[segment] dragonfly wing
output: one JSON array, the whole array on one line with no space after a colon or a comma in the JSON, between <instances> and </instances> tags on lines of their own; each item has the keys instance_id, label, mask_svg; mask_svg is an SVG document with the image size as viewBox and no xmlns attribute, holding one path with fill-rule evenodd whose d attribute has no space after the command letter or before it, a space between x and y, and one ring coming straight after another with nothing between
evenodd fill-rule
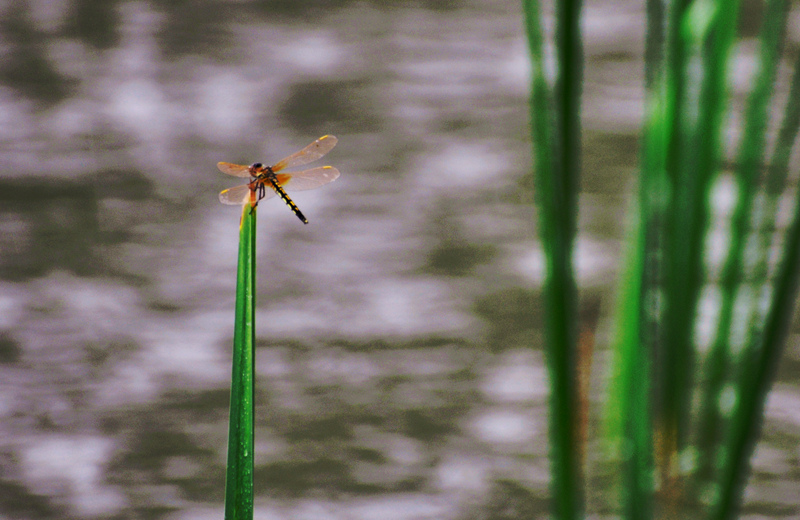
<instances>
[{"instance_id":1,"label":"dragonfly wing","mask_svg":"<svg viewBox=\"0 0 800 520\"><path fill-rule=\"evenodd\" d=\"M241 205L248 201L250 197L250 185L242 185L224 190L218 195L221 203L229 205ZM260 200L265 200L275 196L276 194L275 190L267 183L264 187L265 189Z\"/></svg>"},{"instance_id":2,"label":"dragonfly wing","mask_svg":"<svg viewBox=\"0 0 800 520\"><path fill-rule=\"evenodd\" d=\"M220 162L216 165L221 172L237 177L250 177L250 167L245 165L241 165L225 162Z\"/></svg>"},{"instance_id":3,"label":"dragonfly wing","mask_svg":"<svg viewBox=\"0 0 800 520\"><path fill-rule=\"evenodd\" d=\"M329 166L323 166L307 170L275 175L280 185L286 189L292 191L300 191L313 189L334 181L339 177L340 173L336 168Z\"/></svg>"},{"instance_id":4,"label":"dragonfly wing","mask_svg":"<svg viewBox=\"0 0 800 520\"><path fill-rule=\"evenodd\" d=\"M250 193L249 185L242 185L224 190L218 195L221 203L229 205L242 205L249 199Z\"/></svg>"},{"instance_id":5,"label":"dragonfly wing","mask_svg":"<svg viewBox=\"0 0 800 520\"><path fill-rule=\"evenodd\" d=\"M330 135L326 135L318 139L303 149L285 158L272 166L272 170L276 172L287 168L299 166L312 162L319 159L332 150L338 141L336 137Z\"/></svg>"}]
</instances>

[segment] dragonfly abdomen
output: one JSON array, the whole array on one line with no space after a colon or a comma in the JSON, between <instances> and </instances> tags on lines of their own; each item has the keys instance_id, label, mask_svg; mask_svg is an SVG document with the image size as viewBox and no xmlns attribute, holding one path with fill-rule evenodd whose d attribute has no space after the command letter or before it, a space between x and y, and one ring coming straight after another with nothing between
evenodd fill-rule
<instances>
[{"instance_id":1,"label":"dragonfly abdomen","mask_svg":"<svg viewBox=\"0 0 800 520\"><path fill-rule=\"evenodd\" d=\"M308 224L308 221L297 206L278 182L274 174L266 176L266 179L279 196L292 210L296 215L304 224Z\"/></svg>"}]
</instances>

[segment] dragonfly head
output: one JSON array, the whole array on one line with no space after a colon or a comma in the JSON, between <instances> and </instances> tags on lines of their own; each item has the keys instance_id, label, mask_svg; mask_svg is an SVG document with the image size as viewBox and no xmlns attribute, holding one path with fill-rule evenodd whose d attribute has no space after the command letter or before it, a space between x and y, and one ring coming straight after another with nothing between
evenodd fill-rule
<instances>
[{"instance_id":1,"label":"dragonfly head","mask_svg":"<svg viewBox=\"0 0 800 520\"><path fill-rule=\"evenodd\" d=\"M250 165L249 170L251 176L255 177L261 174L263 168L263 164L261 163L252 163L254 164Z\"/></svg>"}]
</instances>

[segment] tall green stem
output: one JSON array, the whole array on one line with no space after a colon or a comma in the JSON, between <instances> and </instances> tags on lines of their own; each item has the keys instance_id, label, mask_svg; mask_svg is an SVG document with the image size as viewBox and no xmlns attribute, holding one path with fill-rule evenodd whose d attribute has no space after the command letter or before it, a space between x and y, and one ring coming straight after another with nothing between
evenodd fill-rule
<instances>
[{"instance_id":1,"label":"tall green stem","mask_svg":"<svg viewBox=\"0 0 800 520\"><path fill-rule=\"evenodd\" d=\"M255 246L256 214L255 209L249 203L244 205L240 227L240 237L238 259L236 303L229 428L225 504L225 520L253 520L254 382L255 306Z\"/></svg>"},{"instance_id":2,"label":"tall green stem","mask_svg":"<svg viewBox=\"0 0 800 520\"><path fill-rule=\"evenodd\" d=\"M547 266L544 293L546 312L547 355L550 378L550 438L553 503L553 519L570 520L583 516L583 484L578 434L579 418L577 371L577 291L572 262L576 229L580 165L580 90L583 66L579 23L581 5L579 0L562 0L557 3L556 54L558 73L555 88L551 90L544 75L544 48L540 24L539 5L536 0L523 0L532 67L530 112L535 170L536 199L539 210L539 229Z\"/></svg>"}]
</instances>

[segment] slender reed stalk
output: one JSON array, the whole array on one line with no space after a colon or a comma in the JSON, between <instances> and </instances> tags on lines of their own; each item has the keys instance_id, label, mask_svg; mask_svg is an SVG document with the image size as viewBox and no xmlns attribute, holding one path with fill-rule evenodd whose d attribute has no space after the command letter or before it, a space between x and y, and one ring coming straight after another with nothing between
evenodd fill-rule
<instances>
[{"instance_id":1,"label":"slender reed stalk","mask_svg":"<svg viewBox=\"0 0 800 520\"><path fill-rule=\"evenodd\" d=\"M742 354L734 353L734 308L745 281L744 271L753 264L748 239L759 209L768 228L777 218L778 199L786 185L789 161L800 127L800 61L798 57L786 114L769 167L765 168L769 116L786 27L788 0L766 0L760 39L758 68L744 115L744 129L733 177L738 193L730 225L731 235L719 281L707 272L704 255L709 234L711 187L725 155L723 140L730 97L728 86L741 0L647 0L648 28L645 62L646 101L638 197L632 209L616 307L612 373L605 411L605 434L622 462L622 518L634 519L698 517L731 520L738 514L751 456L759 437L765 401L784 345L800 282L800 191L776 276L770 284L768 254L772 230L759 236L754 273L747 273L771 291L769 308L748 326ZM540 233L546 261L545 288L547 353L551 388L550 428L553 518L570 519L583 515L582 450L578 440L576 323L577 293L571 262L575 237L580 156L580 87L582 64L578 26L580 1L556 1L555 82L548 83L538 0L523 0L532 67L530 112ZM694 376L698 326L710 324L713 335L703 374L708 387L699 390ZM720 291L719 315L706 318L699 303L703 290L714 283ZM731 388L736 398L727 414L720 409L723 388ZM700 396L697 418L692 416L692 398ZM758 189L765 189L764 206L758 208ZM766 169L766 187L759 184Z\"/></svg>"},{"instance_id":2,"label":"slender reed stalk","mask_svg":"<svg viewBox=\"0 0 800 520\"><path fill-rule=\"evenodd\" d=\"M653 513L653 434L652 411L653 374L651 360L656 336L655 317L648 309L647 301L654 298L658 282L658 255L661 239L658 229L663 218L663 196L660 188L666 185L666 159L665 154L667 138L667 94L663 63L664 53L664 6L660 0L647 0L648 21L645 57L645 73L646 101L638 201L630 209L631 221L627 239L628 245L616 305L612 373L606 409L606 435L623 459L622 497L622 517L643 520L651 518Z\"/></svg>"},{"instance_id":3,"label":"slender reed stalk","mask_svg":"<svg viewBox=\"0 0 800 520\"><path fill-rule=\"evenodd\" d=\"M663 246L662 263L659 267L663 294L663 311L659 317L659 337L656 343L655 365L656 373L654 418L657 438L656 456L662 483L662 496L667 502L675 503L681 493L677 464L678 455L688 440L688 425L694 360L693 323L703 278L702 247L708 212L707 198L713 172L707 167L699 169L710 144L701 133L703 115L700 110L701 99L707 91L701 82L708 77L690 72L690 65L698 60L707 31L697 7L703 3L674 0L666 16L665 61L665 103L664 144L667 195L662 228L658 230Z\"/></svg>"},{"instance_id":4,"label":"slender reed stalk","mask_svg":"<svg viewBox=\"0 0 800 520\"><path fill-rule=\"evenodd\" d=\"M581 4L576 0L562 0L557 5L556 58L558 71L554 89L550 88L545 77L544 52L539 5L536 0L523 0L532 68L530 113L535 171L535 182L541 235L547 265L544 292L546 312L547 355L550 378L550 438L553 503L553 517L560 520L569 520L581 517L583 513L583 482L579 443L580 418L578 402L577 351L577 291L572 263L576 227L578 182L580 170L580 87L583 68L579 25Z\"/></svg>"},{"instance_id":5,"label":"slender reed stalk","mask_svg":"<svg viewBox=\"0 0 800 520\"><path fill-rule=\"evenodd\" d=\"M728 520L736 517L749 470L749 460L760 435L765 402L773 381L786 339L794 310L800 278L800 191L798 191L793 221L786 238L780 269L774 283L774 292L763 330L757 339L757 347L750 350L745 361L749 369L743 373L743 380L726 439L727 459L722 471L720 495L711 520Z\"/></svg>"},{"instance_id":6,"label":"slender reed stalk","mask_svg":"<svg viewBox=\"0 0 800 520\"><path fill-rule=\"evenodd\" d=\"M716 335L708 355L706 365L706 385L700 412L700 421L698 429L698 475L701 480L708 480L713 476L718 458L717 448L721 441L722 427L725 423L719 405L722 389L730 368L730 345L734 306L741 283L741 275L745 262L745 244L753 218L755 195L758 189L761 166L764 160L769 108L783 41L786 12L784 0L769 0L762 25L759 66L751 92L745 117L745 127L739 149L739 162L734 174L737 190L737 201L731 220L730 245L720 278L721 307L717 325Z\"/></svg>"},{"instance_id":7,"label":"slender reed stalk","mask_svg":"<svg viewBox=\"0 0 800 520\"><path fill-rule=\"evenodd\" d=\"M623 456L622 509L624 518L648 519L652 515L652 430L650 412L650 362L643 330L644 320L642 316L645 277L644 221L632 210L633 217L628 235L628 250L625 256L625 268L621 274L621 284L616 304L615 341L612 347L615 355L610 400L607 407L606 437L612 444L614 453Z\"/></svg>"},{"instance_id":8,"label":"slender reed stalk","mask_svg":"<svg viewBox=\"0 0 800 520\"><path fill-rule=\"evenodd\" d=\"M797 138L800 127L800 53L798 53L794 67L794 71L789 94L784 121L780 129L771 161L766 183L767 196L775 203L773 208L777 207L776 199L780 196L785 186L792 149ZM774 218L774 210L766 216ZM766 247L760 250L767 252Z\"/></svg>"},{"instance_id":9,"label":"slender reed stalk","mask_svg":"<svg viewBox=\"0 0 800 520\"><path fill-rule=\"evenodd\" d=\"M795 213L785 238L780 266L772 286L772 298L762 326L758 328L751 343L744 351L736 394L737 398L725 439L725 465L721 470L719 499L711 516L712 520L727 520L735 518L738 514L744 487L749 473L749 461L760 436L766 399L775 377L778 363L784 347L796 300L800 273L800 189L795 199ZM779 133L766 181L766 217L775 220L778 196L786 179L792 145L796 141L800 124L800 57L797 58L783 125ZM761 77L757 79L753 94L753 100L764 103L764 108L756 112L756 123L767 121L769 96L784 36L787 4L784 0L771 0L762 30ZM743 150L742 154L749 153L748 162L759 167L763 157L763 141L762 148L752 151ZM763 238L763 248L759 260L759 270L763 275L767 270L767 243Z\"/></svg>"},{"instance_id":10,"label":"slender reed stalk","mask_svg":"<svg viewBox=\"0 0 800 520\"><path fill-rule=\"evenodd\" d=\"M253 520L254 408L255 280L255 246L256 212L252 200L243 206L240 228L240 237L238 259L236 302L232 374L225 501L225 520Z\"/></svg>"}]
</instances>

